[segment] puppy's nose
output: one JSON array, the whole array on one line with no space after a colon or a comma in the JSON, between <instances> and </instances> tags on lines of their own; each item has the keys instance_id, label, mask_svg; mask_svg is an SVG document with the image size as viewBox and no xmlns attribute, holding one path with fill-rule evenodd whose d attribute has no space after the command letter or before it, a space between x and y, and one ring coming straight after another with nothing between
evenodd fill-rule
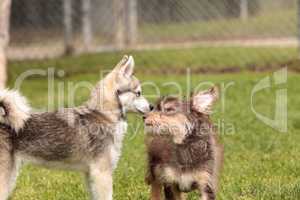
<instances>
[{"instance_id":1,"label":"puppy's nose","mask_svg":"<svg viewBox=\"0 0 300 200\"><path fill-rule=\"evenodd\" d=\"M151 112L154 108L154 106L150 104L149 108Z\"/></svg>"},{"instance_id":2,"label":"puppy's nose","mask_svg":"<svg viewBox=\"0 0 300 200\"><path fill-rule=\"evenodd\" d=\"M144 122L149 116L149 113L145 113L147 114L144 114L142 118L143 118Z\"/></svg>"}]
</instances>

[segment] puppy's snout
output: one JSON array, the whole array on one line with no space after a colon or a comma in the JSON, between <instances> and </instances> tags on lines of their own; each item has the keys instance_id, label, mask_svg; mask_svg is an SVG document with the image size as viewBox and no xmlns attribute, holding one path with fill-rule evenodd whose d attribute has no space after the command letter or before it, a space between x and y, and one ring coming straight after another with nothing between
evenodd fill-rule
<instances>
[{"instance_id":1,"label":"puppy's snout","mask_svg":"<svg viewBox=\"0 0 300 200\"><path fill-rule=\"evenodd\" d=\"M146 126L151 126L153 123L153 119L154 121L153 116L150 115L152 114L147 114L143 116L144 122Z\"/></svg>"}]
</instances>

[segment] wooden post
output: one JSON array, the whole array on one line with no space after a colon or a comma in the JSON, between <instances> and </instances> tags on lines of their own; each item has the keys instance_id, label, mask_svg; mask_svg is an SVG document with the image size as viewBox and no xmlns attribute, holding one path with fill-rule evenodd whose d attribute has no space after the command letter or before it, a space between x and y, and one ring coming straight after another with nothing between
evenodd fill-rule
<instances>
[{"instance_id":1,"label":"wooden post","mask_svg":"<svg viewBox=\"0 0 300 200\"><path fill-rule=\"evenodd\" d=\"M113 2L113 8L114 26L114 39L115 47L120 50L124 48L125 46L125 6L125 1L123 0L112 0Z\"/></svg>"},{"instance_id":2,"label":"wooden post","mask_svg":"<svg viewBox=\"0 0 300 200\"><path fill-rule=\"evenodd\" d=\"M91 0L83 0L82 3L82 27L83 41L85 50L89 50L91 48L93 35L92 32L91 15Z\"/></svg>"},{"instance_id":3,"label":"wooden post","mask_svg":"<svg viewBox=\"0 0 300 200\"><path fill-rule=\"evenodd\" d=\"M127 43L129 46L133 46L137 43L138 37L138 21L137 0L127 0L126 11L126 32L127 36L126 39Z\"/></svg>"},{"instance_id":4,"label":"wooden post","mask_svg":"<svg viewBox=\"0 0 300 200\"><path fill-rule=\"evenodd\" d=\"M249 4L248 0L240 0L240 18L245 21L248 19L249 15Z\"/></svg>"},{"instance_id":5,"label":"wooden post","mask_svg":"<svg viewBox=\"0 0 300 200\"><path fill-rule=\"evenodd\" d=\"M68 55L72 54L74 52L73 39L73 33L72 16L72 0L65 0L63 1L64 15L64 38L65 54Z\"/></svg>"},{"instance_id":6,"label":"wooden post","mask_svg":"<svg viewBox=\"0 0 300 200\"><path fill-rule=\"evenodd\" d=\"M6 84L7 78L7 71L6 73L7 64L6 49L9 42L10 13L11 7L11 0L0 0L0 89L4 89Z\"/></svg>"},{"instance_id":7,"label":"wooden post","mask_svg":"<svg viewBox=\"0 0 300 200\"><path fill-rule=\"evenodd\" d=\"M300 0L297 0L297 14L298 26L297 30L298 28L298 37L297 35L298 41L298 48L299 54L298 52L299 58L297 59L300 59Z\"/></svg>"}]
</instances>

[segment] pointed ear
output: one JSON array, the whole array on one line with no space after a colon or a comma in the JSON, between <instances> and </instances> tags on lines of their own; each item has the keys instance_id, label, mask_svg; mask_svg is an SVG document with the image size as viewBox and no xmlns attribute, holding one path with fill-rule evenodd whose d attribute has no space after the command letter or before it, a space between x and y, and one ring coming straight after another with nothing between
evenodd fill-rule
<instances>
[{"instance_id":1,"label":"pointed ear","mask_svg":"<svg viewBox=\"0 0 300 200\"><path fill-rule=\"evenodd\" d=\"M205 114L209 114L213 111L211 110L214 103L218 98L219 94L218 89L216 86L208 90L204 91L202 91L192 96L192 107L197 111Z\"/></svg>"},{"instance_id":2,"label":"pointed ear","mask_svg":"<svg viewBox=\"0 0 300 200\"><path fill-rule=\"evenodd\" d=\"M133 75L135 63L133 58L134 57L130 56L129 57L125 55L118 65L117 65L115 69L121 76L130 77Z\"/></svg>"}]
</instances>

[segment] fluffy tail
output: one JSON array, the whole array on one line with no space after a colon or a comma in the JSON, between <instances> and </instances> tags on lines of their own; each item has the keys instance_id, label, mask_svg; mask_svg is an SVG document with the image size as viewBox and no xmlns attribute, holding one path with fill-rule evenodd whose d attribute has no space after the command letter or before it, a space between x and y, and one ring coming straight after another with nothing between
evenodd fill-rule
<instances>
[{"instance_id":1,"label":"fluffy tail","mask_svg":"<svg viewBox=\"0 0 300 200\"><path fill-rule=\"evenodd\" d=\"M22 96L19 92L10 90L0 90L0 122L9 126L17 132L24 127L26 121L29 119L30 115L30 108L25 97Z\"/></svg>"}]
</instances>

